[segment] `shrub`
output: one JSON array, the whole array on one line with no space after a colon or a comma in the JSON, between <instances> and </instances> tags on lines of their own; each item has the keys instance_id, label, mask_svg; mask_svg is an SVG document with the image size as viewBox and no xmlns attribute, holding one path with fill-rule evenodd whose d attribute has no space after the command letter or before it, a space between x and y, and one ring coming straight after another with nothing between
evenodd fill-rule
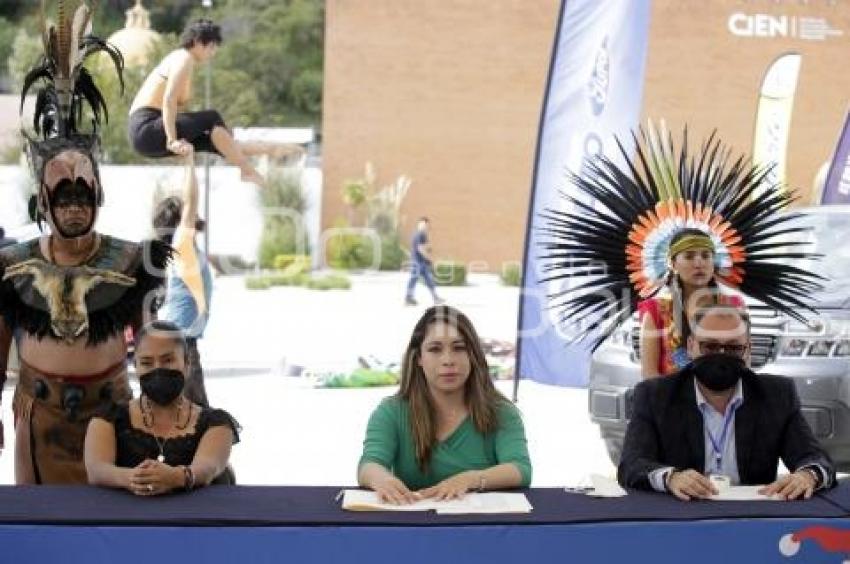
<instances>
[{"instance_id":1,"label":"shrub","mask_svg":"<svg viewBox=\"0 0 850 564\"><path fill-rule=\"evenodd\" d=\"M404 262L407 258L407 254L400 244L398 234L394 234L381 237L381 253L379 269L385 271L396 271L400 270Z\"/></svg>"},{"instance_id":2,"label":"shrub","mask_svg":"<svg viewBox=\"0 0 850 564\"><path fill-rule=\"evenodd\" d=\"M436 262L434 268L434 276L436 285L441 286L462 286L466 284L466 266L462 263L446 260Z\"/></svg>"},{"instance_id":3,"label":"shrub","mask_svg":"<svg viewBox=\"0 0 850 564\"><path fill-rule=\"evenodd\" d=\"M267 218L266 223L263 227L258 255L258 260L260 267L268 269L273 268L275 258L281 254L290 253L294 250L295 231L291 223L287 224L280 221L269 221Z\"/></svg>"},{"instance_id":4,"label":"shrub","mask_svg":"<svg viewBox=\"0 0 850 564\"><path fill-rule=\"evenodd\" d=\"M245 278L245 285L246 289L253 290L265 290L271 287L271 283L268 277L262 276L251 276Z\"/></svg>"},{"instance_id":5,"label":"shrub","mask_svg":"<svg viewBox=\"0 0 850 564\"><path fill-rule=\"evenodd\" d=\"M269 282L271 286L303 286L308 282L310 278L308 274L302 273L274 272L274 273L267 275L266 278Z\"/></svg>"},{"instance_id":6,"label":"shrub","mask_svg":"<svg viewBox=\"0 0 850 564\"><path fill-rule=\"evenodd\" d=\"M301 273L309 271L311 266L311 260L310 255L280 254L276 256L273 261L273 268L276 270L284 270L291 274Z\"/></svg>"},{"instance_id":7,"label":"shrub","mask_svg":"<svg viewBox=\"0 0 850 564\"><path fill-rule=\"evenodd\" d=\"M501 280L504 285L517 287L521 285L522 275L520 266L516 263L505 263L501 273Z\"/></svg>"},{"instance_id":8,"label":"shrub","mask_svg":"<svg viewBox=\"0 0 850 564\"><path fill-rule=\"evenodd\" d=\"M306 287L310 289L323 291L336 289L343 290L347 290L351 288L351 282L349 278L341 274L330 274L320 278L309 278L306 282Z\"/></svg>"},{"instance_id":9,"label":"shrub","mask_svg":"<svg viewBox=\"0 0 850 564\"><path fill-rule=\"evenodd\" d=\"M358 368L349 374L334 374L327 378L322 385L329 388L355 388L397 385L399 381L399 374L393 372L363 368Z\"/></svg>"},{"instance_id":10,"label":"shrub","mask_svg":"<svg viewBox=\"0 0 850 564\"><path fill-rule=\"evenodd\" d=\"M373 239L363 234L355 233L340 232L328 240L327 247L327 261L329 266L336 269L349 270L367 268L374 265L374 252Z\"/></svg>"},{"instance_id":11,"label":"shrub","mask_svg":"<svg viewBox=\"0 0 850 564\"><path fill-rule=\"evenodd\" d=\"M266 212L262 233L258 259L262 268L274 268L276 257L280 255L291 255L309 250L303 220L303 215L307 207L305 195L303 193L299 177L295 174L276 171L269 174L266 188L261 193L262 203ZM279 210L286 213L276 213L275 210Z\"/></svg>"}]
</instances>

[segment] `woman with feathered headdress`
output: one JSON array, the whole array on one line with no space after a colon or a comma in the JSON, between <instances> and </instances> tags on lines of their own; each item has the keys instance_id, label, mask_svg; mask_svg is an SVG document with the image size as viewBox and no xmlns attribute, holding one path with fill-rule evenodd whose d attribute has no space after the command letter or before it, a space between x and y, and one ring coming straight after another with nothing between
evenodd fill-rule
<instances>
[{"instance_id":1,"label":"woman with feathered headdress","mask_svg":"<svg viewBox=\"0 0 850 564\"><path fill-rule=\"evenodd\" d=\"M639 302L638 308L641 318L639 347L642 377L646 378L671 374L682 368L690 362L686 348L687 338L691 334L688 321L697 309L712 304L729 304L744 308L744 303L740 296L729 292L729 288L716 280L715 245L706 232L696 227L683 227L674 233L670 240L667 255L667 269L665 288L658 295Z\"/></svg>"},{"instance_id":2,"label":"woman with feathered headdress","mask_svg":"<svg viewBox=\"0 0 850 564\"><path fill-rule=\"evenodd\" d=\"M740 298L721 291L721 287L736 290L802 321L802 310L815 311L805 298L819 287L819 276L793 266L786 259L809 258L811 254L794 249L805 243L789 241L787 236L805 229L790 224L798 215L784 212L792 197L769 183L770 168L753 166L744 155L737 157L712 134L696 155L689 155L686 130L678 158L670 134L657 131L651 125L634 138L634 158L618 139L624 167L604 155L588 163L588 174L572 179L582 196L566 197L573 209L566 211L547 209L543 260L547 281L566 279L583 281L550 297L563 319L585 326L578 339L591 339L593 351L621 324L640 309L647 334L640 337L644 376L671 373L689 362L683 346L689 330L688 313L709 301L742 305Z\"/></svg>"}]
</instances>

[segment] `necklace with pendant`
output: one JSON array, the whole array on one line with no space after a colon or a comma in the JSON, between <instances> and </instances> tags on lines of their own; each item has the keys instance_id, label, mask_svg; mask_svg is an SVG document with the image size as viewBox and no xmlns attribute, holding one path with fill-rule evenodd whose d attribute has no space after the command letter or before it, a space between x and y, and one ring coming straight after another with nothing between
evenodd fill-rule
<instances>
[{"instance_id":1,"label":"necklace with pendant","mask_svg":"<svg viewBox=\"0 0 850 564\"><path fill-rule=\"evenodd\" d=\"M153 414L150 410L149 400L143 395L140 399L140 409L142 416L144 426L153 431L154 418ZM191 420L193 413L193 404L189 402L188 416L182 426L179 421L184 401L183 402L182 396L175 417L175 428L181 430L185 430ZM151 432L150 434L154 439L158 447L159 453L156 458L159 463L165 462L164 446L171 437L167 437L161 438Z\"/></svg>"},{"instance_id":2,"label":"necklace with pendant","mask_svg":"<svg viewBox=\"0 0 850 564\"><path fill-rule=\"evenodd\" d=\"M164 448L165 444L168 440L168 438L161 438L154 435L155 440L159 449L159 454L157 457L157 461L162 463L165 462Z\"/></svg>"}]
</instances>

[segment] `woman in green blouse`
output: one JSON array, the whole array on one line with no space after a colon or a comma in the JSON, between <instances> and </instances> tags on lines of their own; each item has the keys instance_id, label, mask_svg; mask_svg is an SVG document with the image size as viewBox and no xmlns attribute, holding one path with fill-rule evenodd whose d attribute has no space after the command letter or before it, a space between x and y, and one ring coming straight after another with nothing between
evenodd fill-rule
<instances>
[{"instance_id":1,"label":"woman in green blouse","mask_svg":"<svg viewBox=\"0 0 850 564\"><path fill-rule=\"evenodd\" d=\"M427 310L416 325L404 356L399 393L383 400L370 417L358 470L358 483L377 492L382 501L398 504L410 503L422 498L447 499L460 498L465 492L525 487L530 484L532 472L523 425L518 411L493 385L479 339L469 319L461 312L448 306L435 306Z\"/></svg>"}]
</instances>

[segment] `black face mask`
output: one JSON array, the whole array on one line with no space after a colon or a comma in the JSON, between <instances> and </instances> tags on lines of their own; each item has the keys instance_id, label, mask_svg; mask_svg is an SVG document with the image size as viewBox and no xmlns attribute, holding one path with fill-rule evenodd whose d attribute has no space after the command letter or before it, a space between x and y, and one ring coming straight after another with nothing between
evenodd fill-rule
<instances>
[{"instance_id":1,"label":"black face mask","mask_svg":"<svg viewBox=\"0 0 850 564\"><path fill-rule=\"evenodd\" d=\"M66 207L73 205L84 207L95 207L96 203L94 191L83 178L78 178L73 181L68 179L64 179L57 184L50 199L51 206Z\"/></svg>"},{"instance_id":2,"label":"black face mask","mask_svg":"<svg viewBox=\"0 0 850 564\"><path fill-rule=\"evenodd\" d=\"M173 402L180 394L184 387L184 376L181 371L173 369L159 368L150 371L140 376L140 382L142 393L147 396L150 400L158 405L165 406Z\"/></svg>"},{"instance_id":3,"label":"black face mask","mask_svg":"<svg viewBox=\"0 0 850 564\"><path fill-rule=\"evenodd\" d=\"M702 355L691 362L691 368L697 380L710 390L717 392L727 390L735 386L744 373L749 371L743 359L737 356L721 353Z\"/></svg>"},{"instance_id":4,"label":"black face mask","mask_svg":"<svg viewBox=\"0 0 850 564\"><path fill-rule=\"evenodd\" d=\"M55 188L52 196L48 196L48 204L52 218L60 235L70 239L78 237L91 231L95 218L93 214L89 224L83 228L72 231L68 231L57 223L55 209L73 206L95 209L96 205L94 191L83 178L79 178L74 181L66 179L59 182Z\"/></svg>"}]
</instances>

